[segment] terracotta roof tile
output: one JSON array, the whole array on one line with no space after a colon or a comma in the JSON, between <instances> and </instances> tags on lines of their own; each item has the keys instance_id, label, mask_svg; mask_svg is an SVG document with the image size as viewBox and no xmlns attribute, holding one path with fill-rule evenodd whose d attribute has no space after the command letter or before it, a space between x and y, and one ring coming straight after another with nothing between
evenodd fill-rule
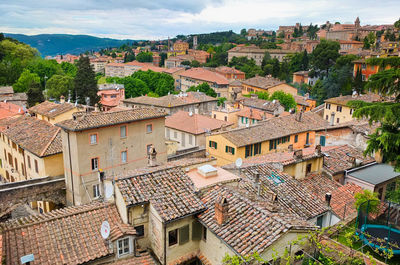
<instances>
[{"instance_id":1,"label":"terracotta roof tile","mask_svg":"<svg viewBox=\"0 0 400 265\"><path fill-rule=\"evenodd\" d=\"M284 111L284 107L280 104L279 100L271 101L256 98L252 98L242 97L237 99L237 101L240 101L243 106L254 108L269 112L270 114L274 114L275 113L280 114L280 112Z\"/></svg>"},{"instance_id":2,"label":"terracotta roof tile","mask_svg":"<svg viewBox=\"0 0 400 265\"><path fill-rule=\"evenodd\" d=\"M212 131L216 130L221 129L222 126L229 126L233 124L231 123L219 120L206 116L198 114L193 114L190 116L188 112L183 111L179 111L174 114L170 116L166 117L165 126L171 128L190 133L196 135L205 133L207 129L208 130Z\"/></svg>"},{"instance_id":3,"label":"terracotta roof tile","mask_svg":"<svg viewBox=\"0 0 400 265\"><path fill-rule=\"evenodd\" d=\"M196 79L209 82L215 83L219 85L227 85L229 84L229 80L223 76L215 72L201 68L191 68L180 74L180 76Z\"/></svg>"},{"instance_id":4,"label":"terracotta roof tile","mask_svg":"<svg viewBox=\"0 0 400 265\"><path fill-rule=\"evenodd\" d=\"M68 103L63 103L59 104L47 101L45 101L35 106L31 107L28 111L32 113L36 113L48 117L53 118L61 114L71 110L75 108L74 104Z\"/></svg>"},{"instance_id":5,"label":"terracotta roof tile","mask_svg":"<svg viewBox=\"0 0 400 265\"><path fill-rule=\"evenodd\" d=\"M355 100L359 100L367 102L376 102L381 101L382 97L376 94L370 93L369 94L365 94L354 96L350 95L342 96L326 99L325 102L330 103L336 104L345 105L350 101Z\"/></svg>"},{"instance_id":6,"label":"terracotta roof tile","mask_svg":"<svg viewBox=\"0 0 400 265\"><path fill-rule=\"evenodd\" d=\"M193 214L204 210L205 208L198 197L195 194L195 189L192 181L184 172L181 168L175 167L129 177L117 179L116 184L120 191L124 200L127 205L134 205L138 204L151 203L164 221L168 222L178 218Z\"/></svg>"},{"instance_id":7,"label":"terracotta roof tile","mask_svg":"<svg viewBox=\"0 0 400 265\"><path fill-rule=\"evenodd\" d=\"M20 106L12 103L6 102L0 102L0 119L1 119L17 115L20 115L24 113L25 112L23 107Z\"/></svg>"},{"instance_id":8,"label":"terracotta roof tile","mask_svg":"<svg viewBox=\"0 0 400 265\"><path fill-rule=\"evenodd\" d=\"M375 159L369 156L364 156L362 151L359 150L348 145L342 145L340 146L328 146L322 147L322 152L326 155L324 159L324 168L328 173L333 175L355 167L355 162L359 161L361 166L375 161ZM352 160L355 158L357 161Z\"/></svg>"},{"instance_id":9,"label":"terracotta roof tile","mask_svg":"<svg viewBox=\"0 0 400 265\"><path fill-rule=\"evenodd\" d=\"M244 107L239 111L235 114L239 117L246 117L252 119L254 119L260 121L265 119L275 117L271 114L257 109L247 108L249 107Z\"/></svg>"},{"instance_id":10,"label":"terracotta roof tile","mask_svg":"<svg viewBox=\"0 0 400 265\"><path fill-rule=\"evenodd\" d=\"M227 74L245 74L245 73L237 69L230 67L224 66L220 66L214 69L216 70L214 71Z\"/></svg>"},{"instance_id":11,"label":"terracotta roof tile","mask_svg":"<svg viewBox=\"0 0 400 265\"><path fill-rule=\"evenodd\" d=\"M155 260L147 251L143 253L138 254L141 255L136 257L121 260L111 263L114 265L157 265L158 263L157 264Z\"/></svg>"},{"instance_id":12,"label":"terracotta roof tile","mask_svg":"<svg viewBox=\"0 0 400 265\"><path fill-rule=\"evenodd\" d=\"M40 157L56 154L62 152L62 145L60 135L60 128L57 127L43 120L38 120L35 118L27 116L20 116L16 118L11 120L12 122L3 131L3 133L8 136L11 140L20 146L20 147L29 151Z\"/></svg>"},{"instance_id":13,"label":"terracotta roof tile","mask_svg":"<svg viewBox=\"0 0 400 265\"><path fill-rule=\"evenodd\" d=\"M278 79L272 77L268 77L256 76L255 77L244 80L241 82L245 85L248 85L264 89L266 89L277 86L278 85L286 83Z\"/></svg>"},{"instance_id":14,"label":"terracotta roof tile","mask_svg":"<svg viewBox=\"0 0 400 265\"><path fill-rule=\"evenodd\" d=\"M199 220L210 230L240 255L245 256L256 252L261 253L292 228L297 228L306 230L315 228L314 227L298 217L287 213L273 213L251 200L246 196L230 187L217 186L203 194L202 199L208 209L203 213L199 215ZM228 220L220 226L215 219L215 203L222 198L226 198L228 206Z\"/></svg>"},{"instance_id":15,"label":"terracotta roof tile","mask_svg":"<svg viewBox=\"0 0 400 265\"><path fill-rule=\"evenodd\" d=\"M296 114L271 118L261 122L256 125L245 128L234 129L226 132L220 132L214 134L220 134L238 147L250 144L262 142L269 140L291 135L303 132L316 130L322 124L327 123L321 117L314 113L310 112L306 112L302 114L301 121L296 120Z\"/></svg>"},{"instance_id":16,"label":"terracotta roof tile","mask_svg":"<svg viewBox=\"0 0 400 265\"><path fill-rule=\"evenodd\" d=\"M75 113L73 119L61 121L55 125L64 129L72 131L80 131L90 129L131 122L150 119L155 118L160 118L166 116L165 113L157 110L147 108L143 108L139 109L135 109L119 111L107 112Z\"/></svg>"},{"instance_id":17,"label":"terracotta roof tile","mask_svg":"<svg viewBox=\"0 0 400 265\"><path fill-rule=\"evenodd\" d=\"M212 97L208 96L201 92L186 92L188 93L183 93L176 95L168 95L161 97L157 98L145 96L138 97L134 98L130 98L123 101L124 102L144 105L153 106L157 106L166 108L187 105L204 102L217 101L217 99Z\"/></svg>"},{"instance_id":18,"label":"terracotta roof tile","mask_svg":"<svg viewBox=\"0 0 400 265\"><path fill-rule=\"evenodd\" d=\"M45 214L33 215L18 219L14 219L5 223L0 224L2 229L5 264L12 265L20 263L20 257L29 254L34 254L35 261L30 264L80 264L92 261L96 259L104 257L112 253L107 243L103 239L100 234L100 228L103 221L107 220L112 228L123 223L119 215L116 206L103 203L92 203L86 205L69 207L49 212Z\"/></svg>"}]
</instances>

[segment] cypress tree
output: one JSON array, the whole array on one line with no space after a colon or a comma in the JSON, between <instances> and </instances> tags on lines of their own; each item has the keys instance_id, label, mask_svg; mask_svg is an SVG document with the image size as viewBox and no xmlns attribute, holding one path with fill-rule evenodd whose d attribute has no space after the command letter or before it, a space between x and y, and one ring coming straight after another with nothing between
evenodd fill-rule
<instances>
[{"instance_id":1,"label":"cypress tree","mask_svg":"<svg viewBox=\"0 0 400 265\"><path fill-rule=\"evenodd\" d=\"M86 104L86 98L88 97L90 100L90 105L93 106L98 102L100 98L97 94L98 91L97 82L95 78L95 73L90 63L89 58L85 56L85 57L81 56L77 63L77 72L76 76L74 80L75 85L74 98L76 95L77 102L81 104Z\"/></svg>"}]
</instances>

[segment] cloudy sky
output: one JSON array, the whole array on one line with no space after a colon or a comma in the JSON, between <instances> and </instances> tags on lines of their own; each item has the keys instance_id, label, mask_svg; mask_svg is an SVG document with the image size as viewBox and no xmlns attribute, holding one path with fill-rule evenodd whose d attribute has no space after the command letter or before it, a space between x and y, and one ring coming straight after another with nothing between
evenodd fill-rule
<instances>
[{"instance_id":1,"label":"cloudy sky","mask_svg":"<svg viewBox=\"0 0 400 265\"><path fill-rule=\"evenodd\" d=\"M62 0L0 0L0 32L13 33L19 33L31 35L45 33L84 34L122 39L160 39L181 34L203 33L233 29L237 33L242 28L276 29L280 25L291 25L298 21L307 26L310 22L317 25L328 21L353 22L358 15L362 24L392 24L400 17L400 5L399 0L289 0L282 1L278 0L166 0Z\"/></svg>"}]
</instances>

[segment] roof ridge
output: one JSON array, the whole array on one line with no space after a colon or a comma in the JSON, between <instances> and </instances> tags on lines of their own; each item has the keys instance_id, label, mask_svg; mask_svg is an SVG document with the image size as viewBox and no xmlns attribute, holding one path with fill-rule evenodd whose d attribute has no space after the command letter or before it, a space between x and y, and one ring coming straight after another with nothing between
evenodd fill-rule
<instances>
[{"instance_id":1,"label":"roof ridge","mask_svg":"<svg viewBox=\"0 0 400 265\"><path fill-rule=\"evenodd\" d=\"M151 174L157 173L157 172L169 170L173 169L178 168L178 169L183 171L182 167L178 165L171 165L164 168L156 168L147 172L140 172L135 174L135 173L130 176L126 176L119 178L118 178L114 181L120 181L128 179L135 177Z\"/></svg>"},{"instance_id":2,"label":"roof ridge","mask_svg":"<svg viewBox=\"0 0 400 265\"><path fill-rule=\"evenodd\" d=\"M95 203L78 206L72 206L58 209L44 214L34 215L26 217L17 218L6 222L0 225L4 230L11 230L23 228L38 224L55 220L70 216L82 214L91 211L103 208L108 208L114 204L109 203L105 203L95 202ZM23 221L24 218L26 223L20 223L25 221ZM33 217L37 220L32 220ZM57 214L60 213L60 215Z\"/></svg>"},{"instance_id":3,"label":"roof ridge","mask_svg":"<svg viewBox=\"0 0 400 265\"><path fill-rule=\"evenodd\" d=\"M50 140L46 145L45 147L40 154L41 158L42 157L49 147L54 140L57 136L61 129L59 126Z\"/></svg>"}]
</instances>

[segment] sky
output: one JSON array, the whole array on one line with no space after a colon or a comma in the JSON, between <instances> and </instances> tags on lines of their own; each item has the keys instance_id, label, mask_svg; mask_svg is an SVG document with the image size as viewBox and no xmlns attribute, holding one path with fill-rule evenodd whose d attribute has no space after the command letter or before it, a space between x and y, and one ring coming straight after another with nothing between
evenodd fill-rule
<instances>
[{"instance_id":1,"label":"sky","mask_svg":"<svg viewBox=\"0 0 400 265\"><path fill-rule=\"evenodd\" d=\"M393 24L400 16L400 0L287 0L283 1L279 0L272 1L266 0L131 0L0 0L0 32L11 33L18 33L30 35L49 33L68 34L83 34L121 39L149 39L154 40L163 39L181 34L185 35L230 30L238 32L243 28L252 28L270 30L276 30L279 25L294 25L297 21L307 26L311 23L320 25L326 21L346 23L353 23L356 17L360 17L361 25L372 24Z\"/></svg>"}]
</instances>

